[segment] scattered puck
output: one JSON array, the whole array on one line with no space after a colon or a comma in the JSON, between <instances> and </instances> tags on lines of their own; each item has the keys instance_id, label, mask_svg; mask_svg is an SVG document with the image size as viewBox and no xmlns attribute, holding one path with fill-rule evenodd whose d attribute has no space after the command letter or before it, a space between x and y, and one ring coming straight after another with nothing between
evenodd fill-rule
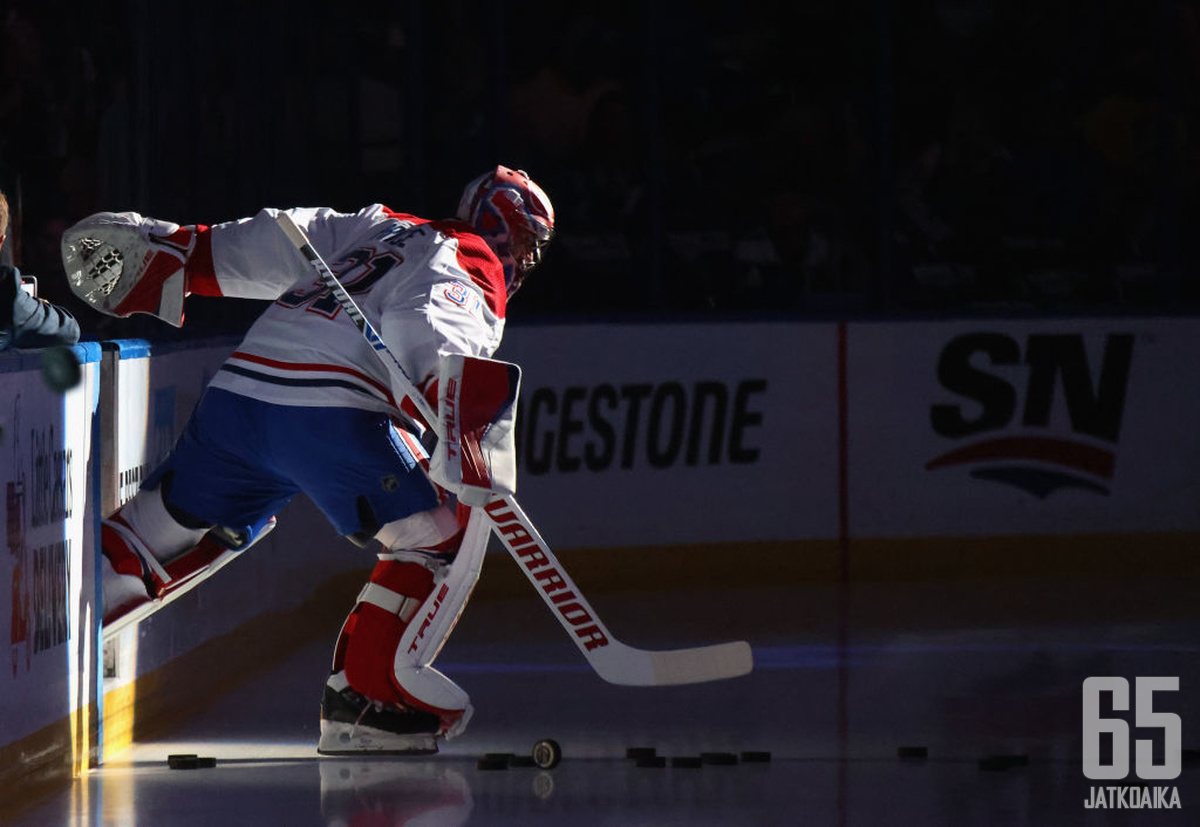
<instances>
[{"instance_id":1,"label":"scattered puck","mask_svg":"<svg viewBox=\"0 0 1200 827\"><path fill-rule=\"evenodd\" d=\"M40 358L40 367L43 380L53 390L61 393L67 391L79 384L81 377L81 368L78 359L73 351L66 346L58 345L44 349Z\"/></svg>"},{"instance_id":2,"label":"scattered puck","mask_svg":"<svg viewBox=\"0 0 1200 827\"><path fill-rule=\"evenodd\" d=\"M898 758L906 760L924 760L928 758L928 748L924 746L902 746L897 749Z\"/></svg>"},{"instance_id":3,"label":"scattered puck","mask_svg":"<svg viewBox=\"0 0 1200 827\"><path fill-rule=\"evenodd\" d=\"M174 755L168 757L168 766L172 769L188 769L211 768L216 766L216 759L213 757L201 757L189 754L190 755Z\"/></svg>"},{"instance_id":4,"label":"scattered puck","mask_svg":"<svg viewBox=\"0 0 1200 827\"><path fill-rule=\"evenodd\" d=\"M771 761L771 753L768 751L743 751L741 754L741 760L746 763L766 763Z\"/></svg>"},{"instance_id":5,"label":"scattered puck","mask_svg":"<svg viewBox=\"0 0 1200 827\"><path fill-rule=\"evenodd\" d=\"M640 768L665 768L668 760L664 757L655 755L642 757L636 759L636 766Z\"/></svg>"},{"instance_id":6,"label":"scattered puck","mask_svg":"<svg viewBox=\"0 0 1200 827\"><path fill-rule=\"evenodd\" d=\"M476 766L478 770L483 770L487 771L494 770L506 770L509 765L508 759L496 758L489 758L485 757L478 760Z\"/></svg>"},{"instance_id":7,"label":"scattered puck","mask_svg":"<svg viewBox=\"0 0 1200 827\"><path fill-rule=\"evenodd\" d=\"M487 760L497 760L508 761L514 757L514 753L508 752L493 752L491 753L487 753L482 757Z\"/></svg>"},{"instance_id":8,"label":"scattered puck","mask_svg":"<svg viewBox=\"0 0 1200 827\"><path fill-rule=\"evenodd\" d=\"M671 757L670 766L678 768L700 768L704 765L701 757L685 756Z\"/></svg>"},{"instance_id":9,"label":"scattered puck","mask_svg":"<svg viewBox=\"0 0 1200 827\"><path fill-rule=\"evenodd\" d=\"M656 748L652 747L630 747L626 749L626 758L631 759L635 759L652 758L657 756Z\"/></svg>"},{"instance_id":10,"label":"scattered puck","mask_svg":"<svg viewBox=\"0 0 1200 827\"><path fill-rule=\"evenodd\" d=\"M509 767L514 767L525 768L538 766L535 761L531 756L513 755L507 759Z\"/></svg>"},{"instance_id":11,"label":"scattered puck","mask_svg":"<svg viewBox=\"0 0 1200 827\"><path fill-rule=\"evenodd\" d=\"M561 749L558 743L552 739L542 739L535 743L531 751L531 757L537 766L544 769L549 769L557 766L561 759L562 755Z\"/></svg>"},{"instance_id":12,"label":"scattered puck","mask_svg":"<svg viewBox=\"0 0 1200 827\"><path fill-rule=\"evenodd\" d=\"M700 755L702 763L712 765L734 765L738 763L738 759L736 754L727 752L705 752Z\"/></svg>"},{"instance_id":13,"label":"scattered puck","mask_svg":"<svg viewBox=\"0 0 1200 827\"><path fill-rule=\"evenodd\" d=\"M187 759L193 759L198 758L198 754L168 754L168 761L174 760Z\"/></svg>"}]
</instances>

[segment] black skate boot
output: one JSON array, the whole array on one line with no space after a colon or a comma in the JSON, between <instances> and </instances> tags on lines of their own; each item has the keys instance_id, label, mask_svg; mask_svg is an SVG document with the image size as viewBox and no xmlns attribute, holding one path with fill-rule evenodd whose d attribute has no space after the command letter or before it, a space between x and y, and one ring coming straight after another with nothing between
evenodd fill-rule
<instances>
[{"instance_id":1,"label":"black skate boot","mask_svg":"<svg viewBox=\"0 0 1200 827\"><path fill-rule=\"evenodd\" d=\"M330 676L324 689L321 710L321 733L317 751L323 755L417 755L432 754L438 751L435 737L440 725L439 717L429 713L369 699L349 687L342 672Z\"/></svg>"}]
</instances>

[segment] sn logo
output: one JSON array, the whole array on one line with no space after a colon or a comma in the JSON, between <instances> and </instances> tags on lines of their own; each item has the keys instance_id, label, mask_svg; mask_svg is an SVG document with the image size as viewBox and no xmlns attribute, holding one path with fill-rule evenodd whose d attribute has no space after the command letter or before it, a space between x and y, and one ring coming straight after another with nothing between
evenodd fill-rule
<instances>
[{"instance_id":1,"label":"sn logo","mask_svg":"<svg viewBox=\"0 0 1200 827\"><path fill-rule=\"evenodd\" d=\"M1134 335L1125 333L1107 334L1098 370L1092 368L1082 334L1030 334L1022 347L1020 341L1003 333L981 332L954 337L943 349L936 369L940 387L964 401L933 403L929 419L934 432L947 439L973 439L927 462L927 471L957 465L970 466L970 476L1013 485L1042 498L1061 488L1072 487L1107 495L1116 460L1112 449L1096 443L1116 444L1120 433L1133 354ZM1051 417L1058 398L1063 399L1070 435L1064 435ZM1023 383L1010 377L1023 374Z\"/></svg>"}]
</instances>

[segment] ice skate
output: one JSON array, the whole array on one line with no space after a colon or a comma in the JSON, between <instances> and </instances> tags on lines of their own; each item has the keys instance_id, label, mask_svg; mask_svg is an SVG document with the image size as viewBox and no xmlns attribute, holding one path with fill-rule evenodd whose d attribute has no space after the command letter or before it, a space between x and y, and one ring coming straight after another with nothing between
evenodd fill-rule
<instances>
[{"instance_id":1,"label":"ice skate","mask_svg":"<svg viewBox=\"0 0 1200 827\"><path fill-rule=\"evenodd\" d=\"M438 752L435 736L441 725L439 716L393 704L371 700L350 688L343 675L339 673L332 676L325 685L321 708L320 735L317 752L323 755L426 755Z\"/></svg>"}]
</instances>

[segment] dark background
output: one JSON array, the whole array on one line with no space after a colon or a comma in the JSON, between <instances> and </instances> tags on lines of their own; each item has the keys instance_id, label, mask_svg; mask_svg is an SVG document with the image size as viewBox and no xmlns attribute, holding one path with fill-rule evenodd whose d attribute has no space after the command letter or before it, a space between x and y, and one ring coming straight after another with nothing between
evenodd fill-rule
<instances>
[{"instance_id":1,"label":"dark background","mask_svg":"<svg viewBox=\"0 0 1200 827\"><path fill-rule=\"evenodd\" d=\"M145 317L119 322L87 311L66 290L56 247L63 228L94 210L131 210L182 223L214 223L250 215L262 207L329 206L350 212L374 202L436 218L451 214L466 181L498 162L526 169L548 190L558 210L558 240L511 308L513 323L552 319L805 316L1104 314L1190 312L1196 308L1199 16L1197 2L1113 0L1083 3L985 0L811 0L799 3L571 2L356 2L80 3L40 0L3 5L3 80L0 89L0 180L16 210L12 255L25 272L42 279L42 294L70 306L85 324L85 335L195 336L243 329L260 305L193 298L181 333Z\"/></svg>"}]
</instances>

